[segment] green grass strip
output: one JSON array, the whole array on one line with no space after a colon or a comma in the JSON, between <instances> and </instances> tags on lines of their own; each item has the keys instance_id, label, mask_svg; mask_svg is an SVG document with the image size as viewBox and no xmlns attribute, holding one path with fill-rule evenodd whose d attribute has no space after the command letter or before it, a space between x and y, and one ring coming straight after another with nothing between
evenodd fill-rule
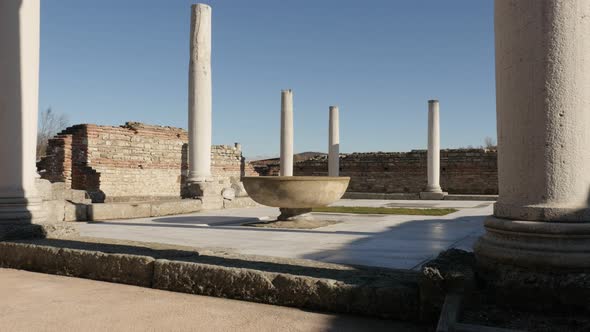
<instances>
[{"instance_id":1,"label":"green grass strip","mask_svg":"<svg viewBox=\"0 0 590 332\"><path fill-rule=\"evenodd\" d=\"M459 210L448 208L410 208L397 208L375 207L358 207L336 206L325 207L313 208L313 212L343 213L360 214L378 214L401 215L416 215L439 216L443 216L457 211Z\"/></svg>"}]
</instances>

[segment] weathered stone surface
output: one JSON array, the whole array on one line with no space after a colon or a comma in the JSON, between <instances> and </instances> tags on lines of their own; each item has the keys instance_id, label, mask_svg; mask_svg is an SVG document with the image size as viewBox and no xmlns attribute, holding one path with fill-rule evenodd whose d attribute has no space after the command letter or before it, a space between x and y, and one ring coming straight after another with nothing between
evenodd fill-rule
<instances>
[{"instance_id":1,"label":"weathered stone surface","mask_svg":"<svg viewBox=\"0 0 590 332\"><path fill-rule=\"evenodd\" d=\"M22 225L18 224L0 224L0 241L11 240L23 239L36 238L42 238L46 236L46 232L41 225L33 224L26 224Z\"/></svg>"},{"instance_id":2,"label":"weathered stone surface","mask_svg":"<svg viewBox=\"0 0 590 332\"><path fill-rule=\"evenodd\" d=\"M584 312L586 316L590 315L590 304L588 300L590 296L590 269L574 271L554 271L550 273L546 271L539 271L508 265L493 263L485 260L485 264L477 264L477 276L485 286L483 291L488 301L498 307L520 309L530 311L560 313Z\"/></svg>"},{"instance_id":3,"label":"weathered stone surface","mask_svg":"<svg viewBox=\"0 0 590 332\"><path fill-rule=\"evenodd\" d=\"M47 239L11 242L0 242L0 267L5 267L131 284L181 292L231 298L272 304L346 313L352 313L404 320L417 321L419 309L418 274L414 272L372 268L361 268L303 260L256 256L247 256L228 253L217 253L205 250L202 256L191 248L174 246L78 237L67 239Z\"/></svg>"},{"instance_id":4,"label":"weathered stone surface","mask_svg":"<svg viewBox=\"0 0 590 332\"><path fill-rule=\"evenodd\" d=\"M88 220L88 213L87 215L88 206L87 204L75 203L66 202L65 205L64 217L64 221L68 222L71 221L84 221Z\"/></svg>"},{"instance_id":5,"label":"weathered stone surface","mask_svg":"<svg viewBox=\"0 0 590 332\"><path fill-rule=\"evenodd\" d=\"M164 201L160 201L150 202L151 206L151 216L160 216L191 213L200 211L202 207L202 203L200 200L192 199L177 199L179 200Z\"/></svg>"},{"instance_id":6,"label":"weathered stone surface","mask_svg":"<svg viewBox=\"0 0 590 332\"><path fill-rule=\"evenodd\" d=\"M238 208L255 207L260 205L254 201L249 197L245 196L247 197L236 197L232 200L224 200L223 204L224 208Z\"/></svg>"},{"instance_id":7,"label":"weathered stone surface","mask_svg":"<svg viewBox=\"0 0 590 332\"><path fill-rule=\"evenodd\" d=\"M416 320L418 312L418 288L412 285L394 284L387 286L349 284L335 280L280 273L268 272L261 270L228 267L197 263L190 263L174 261L158 260L155 267L154 288L204 295L260 302L271 304L346 313L354 313L406 320Z\"/></svg>"},{"instance_id":8,"label":"weathered stone surface","mask_svg":"<svg viewBox=\"0 0 590 332\"><path fill-rule=\"evenodd\" d=\"M234 189L236 198L237 197L247 197L248 195L245 189L243 184L239 179L233 178L232 177L231 183L231 187Z\"/></svg>"},{"instance_id":9,"label":"weathered stone surface","mask_svg":"<svg viewBox=\"0 0 590 332\"><path fill-rule=\"evenodd\" d=\"M456 249L450 249L439 254L437 258L426 263L422 268L422 277L420 281L421 315L422 319L428 321L436 321L439 316L446 296L449 292L460 293L468 292L475 287L475 257L472 253Z\"/></svg>"},{"instance_id":10,"label":"weathered stone surface","mask_svg":"<svg viewBox=\"0 0 590 332\"><path fill-rule=\"evenodd\" d=\"M55 222L63 222L64 220L65 211L67 202L64 200L44 200L42 203L42 209L45 213L45 221L50 223Z\"/></svg>"},{"instance_id":11,"label":"weathered stone surface","mask_svg":"<svg viewBox=\"0 0 590 332\"><path fill-rule=\"evenodd\" d=\"M73 249L22 243L0 242L0 267L23 269L31 271L92 279L129 284L147 287L151 286L154 262L154 258L143 256L106 253L97 251L77 250Z\"/></svg>"},{"instance_id":12,"label":"weathered stone surface","mask_svg":"<svg viewBox=\"0 0 590 332\"><path fill-rule=\"evenodd\" d=\"M177 199L173 200L152 201L138 202L99 203L90 204L86 206L87 210L88 220L94 221L118 219L139 218L161 216L197 212L202 209L202 201L195 199ZM78 206L81 214L83 207ZM81 221L86 219L77 219Z\"/></svg>"},{"instance_id":13,"label":"weathered stone surface","mask_svg":"<svg viewBox=\"0 0 590 332\"><path fill-rule=\"evenodd\" d=\"M148 202L139 203L98 203L92 204L87 207L88 221L110 220L115 219L138 218L147 217L151 217L151 204Z\"/></svg>"},{"instance_id":14,"label":"weathered stone surface","mask_svg":"<svg viewBox=\"0 0 590 332\"><path fill-rule=\"evenodd\" d=\"M224 188L221 193L223 198L227 200L231 200L235 199L236 195L236 193L234 189L230 187L231 188Z\"/></svg>"}]
</instances>

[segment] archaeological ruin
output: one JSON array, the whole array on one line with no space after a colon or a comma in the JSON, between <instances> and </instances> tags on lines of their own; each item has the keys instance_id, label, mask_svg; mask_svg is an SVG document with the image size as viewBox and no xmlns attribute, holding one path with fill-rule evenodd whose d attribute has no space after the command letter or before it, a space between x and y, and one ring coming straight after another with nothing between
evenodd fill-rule
<instances>
[{"instance_id":1,"label":"archaeological ruin","mask_svg":"<svg viewBox=\"0 0 590 332\"><path fill-rule=\"evenodd\" d=\"M246 162L240 144L212 146L211 6L203 4L191 5L187 130L132 122L111 126L80 124L69 127L50 140L46 157L35 160L39 86L40 0L0 0L0 189L0 268L11 268L278 305L428 324L440 331L489 331L480 325L483 314L503 318L486 320L510 328L531 327L526 323L511 325L525 311L541 316L560 315L547 326L576 315L587 329L590 306L590 155L590 0L494 0L497 149L441 149L439 100L428 100L428 132L424 134L425 151L341 153L339 120L347 115L336 106L329 106L328 154L295 162L293 146L293 90L281 91L280 158ZM317 216L333 223L304 230L295 228L261 229L250 227L248 222L274 222L280 209L279 220L297 220ZM337 201L336 211L314 211L338 200L347 189L345 200ZM469 309L476 313L469 324L460 323ZM356 208L369 208L388 212L350 212Z\"/></svg>"}]
</instances>

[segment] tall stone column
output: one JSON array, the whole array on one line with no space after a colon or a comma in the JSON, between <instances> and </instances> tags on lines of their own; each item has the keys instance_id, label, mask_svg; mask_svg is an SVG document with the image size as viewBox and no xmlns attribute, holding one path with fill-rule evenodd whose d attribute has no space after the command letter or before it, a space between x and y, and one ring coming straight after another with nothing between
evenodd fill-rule
<instances>
[{"instance_id":1,"label":"tall stone column","mask_svg":"<svg viewBox=\"0 0 590 332\"><path fill-rule=\"evenodd\" d=\"M329 111L329 144L328 167L328 176L339 176L339 149L340 145L339 132L339 110L337 106L330 106Z\"/></svg>"},{"instance_id":2,"label":"tall stone column","mask_svg":"<svg viewBox=\"0 0 590 332\"><path fill-rule=\"evenodd\" d=\"M539 0L533 1L495 0L496 72L499 198L494 207L494 215L485 221L486 233L478 242L475 249L480 264L494 268L495 264L505 264L529 269L561 272L590 268L590 18L590 0Z\"/></svg>"},{"instance_id":3,"label":"tall stone column","mask_svg":"<svg viewBox=\"0 0 590 332\"><path fill-rule=\"evenodd\" d=\"M291 89L281 91L281 139L280 162L280 176L293 176L293 94Z\"/></svg>"},{"instance_id":4,"label":"tall stone column","mask_svg":"<svg viewBox=\"0 0 590 332\"><path fill-rule=\"evenodd\" d=\"M443 199L447 193L443 192L440 186L440 136L439 113L439 104L438 100L428 100L428 139L427 162L427 174L428 184L424 191L419 194L422 199Z\"/></svg>"},{"instance_id":5,"label":"tall stone column","mask_svg":"<svg viewBox=\"0 0 590 332\"><path fill-rule=\"evenodd\" d=\"M192 183L200 183L210 180L211 174L211 152L212 130L212 93L211 70L211 7L204 4L193 4L191 9L190 50L189 75L189 143L188 147L189 155L189 172L187 182Z\"/></svg>"},{"instance_id":6,"label":"tall stone column","mask_svg":"<svg viewBox=\"0 0 590 332\"><path fill-rule=\"evenodd\" d=\"M40 40L40 0L2 0L0 4L0 240L10 229L43 221L43 215L40 210L41 201L35 189L36 159L36 142L38 107L39 50Z\"/></svg>"}]
</instances>

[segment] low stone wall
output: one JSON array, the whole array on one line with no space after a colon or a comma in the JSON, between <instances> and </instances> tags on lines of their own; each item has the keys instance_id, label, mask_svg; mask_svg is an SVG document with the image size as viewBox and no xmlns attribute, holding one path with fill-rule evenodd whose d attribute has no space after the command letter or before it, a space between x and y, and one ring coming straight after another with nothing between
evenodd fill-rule
<instances>
[{"instance_id":1,"label":"low stone wall","mask_svg":"<svg viewBox=\"0 0 590 332\"><path fill-rule=\"evenodd\" d=\"M162 244L145 244L103 239L67 238L63 239L46 239L15 241L0 241L0 267L9 268L128 284L171 291L227 298L331 312L357 314L409 321L421 321L419 281L422 275L417 272L375 268L353 267L304 260L230 254Z\"/></svg>"},{"instance_id":2,"label":"low stone wall","mask_svg":"<svg viewBox=\"0 0 590 332\"><path fill-rule=\"evenodd\" d=\"M185 180L188 172L187 149L188 139L187 132L180 128L155 126L132 122L118 127L87 124L76 125L68 128L49 141L47 156L38 163L38 168L42 177L53 182L64 182L67 188L89 191L93 201L122 201L179 197L183 194L186 186ZM239 143L234 146L220 145L212 146L212 175L221 187L229 187L243 176L254 173L243 160Z\"/></svg>"},{"instance_id":3,"label":"low stone wall","mask_svg":"<svg viewBox=\"0 0 590 332\"><path fill-rule=\"evenodd\" d=\"M347 192L390 193L417 193L423 190L427 183L427 150L413 150L409 152L390 152L340 154L340 175L352 177ZM496 150L476 149L455 149L453 150L441 150L441 176L440 180L442 188L452 194L498 194L497 175L497 154ZM296 162L294 166L294 175L319 176L326 176L328 172L328 164L327 157L323 156L308 160ZM278 159L251 161L252 166L259 175L273 176L278 175L279 167Z\"/></svg>"}]
</instances>

